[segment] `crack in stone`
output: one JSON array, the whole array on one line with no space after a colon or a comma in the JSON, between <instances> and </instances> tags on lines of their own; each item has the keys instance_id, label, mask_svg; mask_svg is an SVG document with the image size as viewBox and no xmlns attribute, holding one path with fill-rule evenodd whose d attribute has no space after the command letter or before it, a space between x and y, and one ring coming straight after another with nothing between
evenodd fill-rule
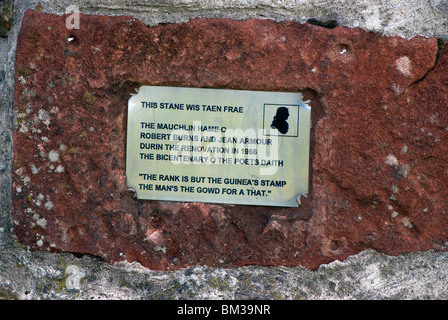
<instances>
[{"instance_id":1,"label":"crack in stone","mask_svg":"<svg viewBox=\"0 0 448 320\"><path fill-rule=\"evenodd\" d=\"M435 69L439 61L443 51L444 46L445 48L446 43L443 39L439 38L437 40L438 50L436 54L436 56L435 61L433 66L429 68L427 72L420 78L413 82L410 86L413 86L423 81L430 72Z\"/></svg>"}]
</instances>

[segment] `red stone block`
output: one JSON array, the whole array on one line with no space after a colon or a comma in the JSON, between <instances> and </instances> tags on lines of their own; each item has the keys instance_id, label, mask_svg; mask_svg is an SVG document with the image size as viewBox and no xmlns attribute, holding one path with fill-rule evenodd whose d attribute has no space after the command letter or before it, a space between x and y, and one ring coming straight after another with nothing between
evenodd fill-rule
<instances>
[{"instance_id":1,"label":"red stone block","mask_svg":"<svg viewBox=\"0 0 448 320\"><path fill-rule=\"evenodd\" d=\"M448 50L438 51L437 39L388 37L358 29L339 27L329 29L307 24L266 20L195 19L185 23L159 25L150 28L132 17L81 15L79 29L66 29L66 17L26 11L18 41L16 61L15 106L17 125L14 132L13 213L14 232L18 240L34 250L66 251L98 256L111 263L124 260L137 261L148 268L162 270L197 265L232 267L247 265L267 265L304 266L312 269L336 259L340 260L368 248L395 255L408 251L433 249L444 250L448 243L448 144ZM205 204L138 200L127 187L125 172L127 103L132 92L141 85L153 85L303 92L306 100L311 100L312 116L309 194L302 198L300 208Z\"/></svg>"}]
</instances>

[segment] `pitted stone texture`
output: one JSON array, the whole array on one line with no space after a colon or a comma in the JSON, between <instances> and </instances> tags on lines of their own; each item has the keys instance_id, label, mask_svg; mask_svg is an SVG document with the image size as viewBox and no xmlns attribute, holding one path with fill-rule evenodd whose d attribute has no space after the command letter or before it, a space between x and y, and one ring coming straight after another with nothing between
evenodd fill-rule
<instances>
[{"instance_id":1,"label":"pitted stone texture","mask_svg":"<svg viewBox=\"0 0 448 320\"><path fill-rule=\"evenodd\" d=\"M445 141L448 135L447 50L442 53L437 63L438 48L436 39L387 37L357 29L336 28L331 30L307 24L266 20L195 19L186 23L160 25L150 28L134 18L81 15L81 28L70 30L65 27L65 17L26 11L17 47L15 108L17 123L14 135L13 204L14 231L18 240L35 250L69 251L100 256L109 262L136 261L151 269L176 269L193 265L232 267L247 265L300 265L310 268L371 248L391 255L413 250L446 249L448 234L445 202L448 197ZM125 173L126 112L129 95L141 85L163 85L277 91L302 91L312 106L311 171L310 192L298 208L279 208L136 200L127 188Z\"/></svg>"},{"instance_id":2,"label":"pitted stone texture","mask_svg":"<svg viewBox=\"0 0 448 320\"><path fill-rule=\"evenodd\" d=\"M409 39L416 35L431 37L438 37L448 40L448 26L446 19L448 12L448 5L446 0L390 0L386 1L378 0L363 0L339 1L317 0L184 0L133 0L131 4L126 0L79 0L75 3L83 13L109 15L130 15L151 26L163 23L170 23L185 22L194 18L228 18L239 20L255 18L270 19L277 21L284 21L291 20L303 22L321 23L330 27L337 24L349 27L359 27L370 31L379 32L385 35L398 35ZM65 13L68 7L74 4L72 0L46 0L38 2L38 9L48 13Z\"/></svg>"}]
</instances>

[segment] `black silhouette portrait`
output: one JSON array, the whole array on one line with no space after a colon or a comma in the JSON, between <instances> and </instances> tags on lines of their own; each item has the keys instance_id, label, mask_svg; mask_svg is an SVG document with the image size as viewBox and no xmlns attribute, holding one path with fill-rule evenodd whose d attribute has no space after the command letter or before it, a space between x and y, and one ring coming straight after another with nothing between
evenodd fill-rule
<instances>
[{"instance_id":1,"label":"black silhouette portrait","mask_svg":"<svg viewBox=\"0 0 448 320\"><path fill-rule=\"evenodd\" d=\"M284 107L279 107L277 110L272 123L271 124L271 128L276 129L280 132L280 133L285 134L289 131L289 126L286 120L288 119L289 115L289 113L288 108Z\"/></svg>"}]
</instances>

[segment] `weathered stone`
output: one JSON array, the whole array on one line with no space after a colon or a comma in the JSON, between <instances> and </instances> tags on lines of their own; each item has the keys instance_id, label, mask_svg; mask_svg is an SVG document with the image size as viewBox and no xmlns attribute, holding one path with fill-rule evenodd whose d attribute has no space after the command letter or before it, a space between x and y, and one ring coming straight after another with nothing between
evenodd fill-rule
<instances>
[{"instance_id":1,"label":"weathered stone","mask_svg":"<svg viewBox=\"0 0 448 320\"><path fill-rule=\"evenodd\" d=\"M429 299L447 300L446 283L448 279L448 253L431 251L406 253L397 257L392 257L369 250L348 258L343 262L336 261L320 267L314 272L302 267L289 268L279 267L247 266L239 268L212 268L204 266L194 266L174 271L156 271L145 268L136 263L118 263L112 267L99 260L86 255L80 256L65 253L31 252L24 250L8 250L2 253L2 262L0 270L0 299L51 300L66 299L77 300L159 300L150 307L162 309L168 314L177 310L175 303L160 306L159 299L175 300L183 305L186 300L223 300L223 304L233 299L246 300L272 300L289 299L293 300L374 299L396 300ZM282 309L273 306L271 314L276 316ZM70 287L79 280L77 288ZM294 302L290 307L297 308Z\"/></svg>"},{"instance_id":2,"label":"weathered stone","mask_svg":"<svg viewBox=\"0 0 448 320\"><path fill-rule=\"evenodd\" d=\"M340 27L329 29L307 24L266 20L195 19L186 23L162 25L150 28L134 18L81 15L81 29L65 28L65 17L26 11L17 47L15 111L18 123L14 133L13 203L14 232L18 240L37 250L65 251L97 255L110 262L137 261L151 269L174 269L194 265L233 267L245 265L300 265L310 268L371 248L392 255L412 250L445 249L448 236L446 213L446 147L442 143L448 136L447 87L448 50L439 53L436 39L387 37L361 30ZM302 91L312 106L311 171L310 192L297 209L182 203L136 200L126 187L125 168L126 113L129 95L140 85L168 85L277 91Z\"/></svg>"}]
</instances>

